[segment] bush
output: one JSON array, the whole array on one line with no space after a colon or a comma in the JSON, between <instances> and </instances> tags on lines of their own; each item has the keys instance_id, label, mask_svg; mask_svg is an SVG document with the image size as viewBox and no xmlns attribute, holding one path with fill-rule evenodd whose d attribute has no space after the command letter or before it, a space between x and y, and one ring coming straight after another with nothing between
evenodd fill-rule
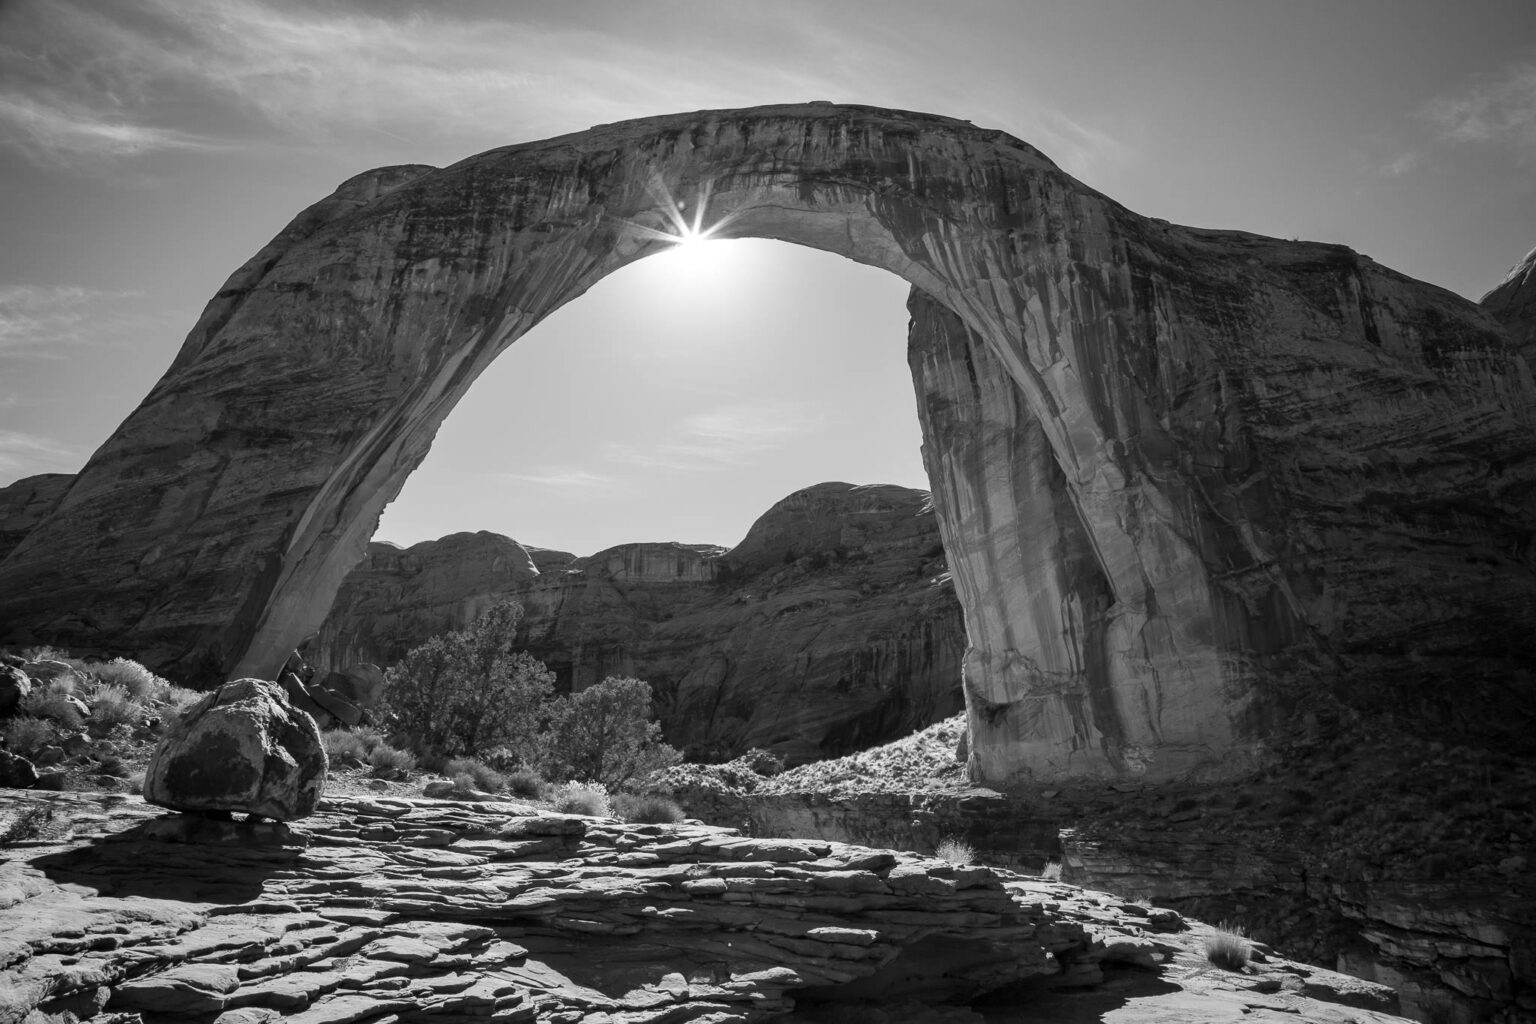
<instances>
[{"instance_id":1,"label":"bush","mask_svg":"<svg viewBox=\"0 0 1536 1024\"><path fill-rule=\"evenodd\" d=\"M682 754L662 741L660 726L651 720L651 687L643 681L631 678L610 677L584 691L550 701L546 709L548 720L547 732L540 738L541 765L547 778L594 781L612 790L630 781L679 762Z\"/></svg>"},{"instance_id":2,"label":"bush","mask_svg":"<svg viewBox=\"0 0 1536 1024\"><path fill-rule=\"evenodd\" d=\"M680 805L668 795L651 793L645 794L622 793L613 796L610 801L612 812L615 816L632 823L657 824L670 824L682 821L685 815Z\"/></svg>"},{"instance_id":3,"label":"bush","mask_svg":"<svg viewBox=\"0 0 1536 1024\"><path fill-rule=\"evenodd\" d=\"M553 689L554 674L532 656L511 650L522 608L508 603L496 606L467 629L432 638L409 653L386 673L385 703L403 733L410 735L419 748L451 755L470 754L496 745L531 748L542 703Z\"/></svg>"},{"instance_id":4,"label":"bush","mask_svg":"<svg viewBox=\"0 0 1536 1024\"><path fill-rule=\"evenodd\" d=\"M343 729L334 729L322 732L321 739L329 762L334 765L346 763L362 764L367 762L370 751L363 737L354 732Z\"/></svg>"},{"instance_id":5,"label":"bush","mask_svg":"<svg viewBox=\"0 0 1536 1024\"><path fill-rule=\"evenodd\" d=\"M460 776L468 777L471 781L471 786L458 788L473 788L492 793L499 793L506 785L507 779L500 773L490 768L480 761L472 758L457 758L449 761L445 768L445 774L452 776L457 784Z\"/></svg>"},{"instance_id":6,"label":"bush","mask_svg":"<svg viewBox=\"0 0 1536 1024\"><path fill-rule=\"evenodd\" d=\"M104 733L117 725L137 726L143 719L143 709L134 699L126 688L115 684L101 684L97 688L90 702L92 714L91 725Z\"/></svg>"},{"instance_id":7,"label":"bush","mask_svg":"<svg viewBox=\"0 0 1536 1024\"><path fill-rule=\"evenodd\" d=\"M142 703L148 701L161 686L169 684L138 662L123 658L116 658L109 662L92 666L91 671L103 683L120 687L135 700Z\"/></svg>"},{"instance_id":8,"label":"bush","mask_svg":"<svg viewBox=\"0 0 1536 1024\"><path fill-rule=\"evenodd\" d=\"M555 790L549 799L554 810L567 813L604 817L611 815L609 797L605 788L599 784L566 783Z\"/></svg>"},{"instance_id":9,"label":"bush","mask_svg":"<svg viewBox=\"0 0 1536 1024\"><path fill-rule=\"evenodd\" d=\"M532 799L542 799L548 787L547 783L543 777L531 769L521 769L507 774L505 784L508 791L512 794Z\"/></svg>"},{"instance_id":10,"label":"bush","mask_svg":"<svg viewBox=\"0 0 1536 1024\"><path fill-rule=\"evenodd\" d=\"M114 754L108 754L100 759L95 772L100 775L122 778L127 775L127 764L121 756Z\"/></svg>"},{"instance_id":11,"label":"bush","mask_svg":"<svg viewBox=\"0 0 1536 1024\"><path fill-rule=\"evenodd\" d=\"M785 763L782 757L771 752L760 748L754 748L734 759L734 763L740 763L757 775L768 777L779 775L785 770Z\"/></svg>"},{"instance_id":12,"label":"bush","mask_svg":"<svg viewBox=\"0 0 1536 1024\"><path fill-rule=\"evenodd\" d=\"M43 748L55 742L55 727L49 722L40 718L28 716L19 716L7 719L0 727L0 735L4 736L6 750L23 757L32 758Z\"/></svg>"},{"instance_id":13,"label":"bush","mask_svg":"<svg viewBox=\"0 0 1536 1024\"><path fill-rule=\"evenodd\" d=\"M967 865L976 863L976 854L973 846L962 839L955 837L946 837L940 841L935 852L935 856L954 865Z\"/></svg>"},{"instance_id":14,"label":"bush","mask_svg":"<svg viewBox=\"0 0 1536 1024\"><path fill-rule=\"evenodd\" d=\"M1221 968L1241 973L1249 961L1251 950L1249 941L1224 921L1221 926L1208 934L1203 941L1208 961Z\"/></svg>"},{"instance_id":15,"label":"bush","mask_svg":"<svg viewBox=\"0 0 1536 1024\"><path fill-rule=\"evenodd\" d=\"M61 686L62 680L36 688L22 700L20 710L24 715L51 720L67 731L73 732L82 729L84 718L70 699L74 685Z\"/></svg>"},{"instance_id":16,"label":"bush","mask_svg":"<svg viewBox=\"0 0 1536 1024\"><path fill-rule=\"evenodd\" d=\"M417 760L413 754L391 747L386 744L382 744L368 753L367 762L373 767L375 775L408 773L416 768Z\"/></svg>"}]
</instances>

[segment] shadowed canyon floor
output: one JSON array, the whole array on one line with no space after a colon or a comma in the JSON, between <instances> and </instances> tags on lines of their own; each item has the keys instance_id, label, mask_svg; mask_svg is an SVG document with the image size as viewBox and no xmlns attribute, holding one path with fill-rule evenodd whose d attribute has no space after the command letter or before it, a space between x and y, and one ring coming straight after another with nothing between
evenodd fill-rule
<instances>
[{"instance_id":1,"label":"shadowed canyon floor","mask_svg":"<svg viewBox=\"0 0 1536 1024\"><path fill-rule=\"evenodd\" d=\"M1181 928L1176 915L1058 883L900 853L826 842L753 839L706 825L636 825L532 810L520 805L355 797L329 798L316 815L286 828L164 815L131 796L6 793L0 799L7 812L48 801L60 811L53 833L6 851L0 882L0 1023L137 1013L145 1021L295 1022L323 1024L413 1019L569 1022L753 1021L770 1019L920 1021L1013 1020L1387 1022L1394 997L1378 986L1286 961L1260 946L1245 973L1219 970L1203 957L1203 925ZM988 990L998 993L987 1007L953 1006Z\"/></svg>"}]
</instances>

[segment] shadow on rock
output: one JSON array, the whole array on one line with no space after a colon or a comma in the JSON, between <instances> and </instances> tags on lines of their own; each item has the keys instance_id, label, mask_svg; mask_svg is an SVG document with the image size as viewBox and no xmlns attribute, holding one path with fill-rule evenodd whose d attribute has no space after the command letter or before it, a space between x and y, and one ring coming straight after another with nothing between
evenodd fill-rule
<instances>
[{"instance_id":1,"label":"shadow on rock","mask_svg":"<svg viewBox=\"0 0 1536 1024\"><path fill-rule=\"evenodd\" d=\"M80 847L39 857L30 862L54 882L85 885L105 896L137 896L194 903L242 904L260 896L266 881L275 872L292 867L302 854L306 841L280 822L225 821L195 815L171 814L143 822Z\"/></svg>"}]
</instances>

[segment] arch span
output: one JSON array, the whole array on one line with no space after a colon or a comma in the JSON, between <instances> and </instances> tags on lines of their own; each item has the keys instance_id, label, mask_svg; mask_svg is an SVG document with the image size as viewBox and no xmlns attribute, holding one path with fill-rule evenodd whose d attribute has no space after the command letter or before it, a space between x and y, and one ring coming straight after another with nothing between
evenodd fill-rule
<instances>
[{"instance_id":1,"label":"arch span","mask_svg":"<svg viewBox=\"0 0 1536 1024\"><path fill-rule=\"evenodd\" d=\"M912 352L929 468L971 640L965 671L975 773L982 778L1240 770L1301 695L1343 687L1363 701L1415 663L1423 700L1447 666L1470 666L1492 628L1509 657L1529 655L1530 633L1479 621L1473 590L1531 609L1530 556L1514 543L1531 518L1507 501L1531 482L1532 380L1495 325L1473 305L1381 269L1344 248L1177 227L1135 215L1070 177L1025 143L957 120L872 108L811 104L654 117L488 152L443 169L395 166L360 175L302 214L219 290L154 391L95 455L56 509L0 565L0 609L10 633L132 646L185 673L266 675L321 620L341 580L454 404L493 358L544 317L613 270L666 244L668 195L723 237L770 237L826 250L896 273L914 286ZM1464 524L1467 485L1506 511ZM1498 556L1469 566L1457 553L1468 536ZM1385 429L1400 443L1382 452L1368 433ZM1425 598L1399 608L1407 587ZM1498 458L1502 476L1476 472Z\"/></svg>"}]
</instances>

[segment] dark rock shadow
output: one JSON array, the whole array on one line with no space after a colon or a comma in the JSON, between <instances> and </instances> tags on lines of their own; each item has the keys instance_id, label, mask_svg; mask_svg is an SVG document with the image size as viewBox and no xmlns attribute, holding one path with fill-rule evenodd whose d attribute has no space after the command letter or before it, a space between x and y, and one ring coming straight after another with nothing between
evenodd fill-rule
<instances>
[{"instance_id":1,"label":"dark rock shadow","mask_svg":"<svg viewBox=\"0 0 1536 1024\"><path fill-rule=\"evenodd\" d=\"M1163 999L1177 999L1185 994L1185 989L1164 979L1160 970L1109 963L1102 963L1103 979L1095 986L1078 988L1057 986L1053 977L1011 986L990 994L971 1006L988 1021L997 1024L1097 1024L1114 1012L1136 1003L1156 1004ZM1178 1020L1175 1014L1157 1019Z\"/></svg>"},{"instance_id":2,"label":"dark rock shadow","mask_svg":"<svg viewBox=\"0 0 1536 1024\"><path fill-rule=\"evenodd\" d=\"M86 886L107 897L135 896L202 904L238 904L259 898L273 873L293 866L303 854L303 842L281 823L223 821L170 813L67 850L46 854L29 861L52 881Z\"/></svg>"}]
</instances>

